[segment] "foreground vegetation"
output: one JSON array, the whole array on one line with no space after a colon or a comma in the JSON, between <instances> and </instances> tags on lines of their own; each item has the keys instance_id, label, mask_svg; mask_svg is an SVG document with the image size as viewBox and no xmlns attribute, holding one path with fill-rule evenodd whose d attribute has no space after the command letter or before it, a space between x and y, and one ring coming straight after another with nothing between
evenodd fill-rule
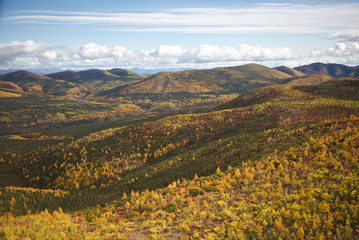
<instances>
[{"instance_id":1,"label":"foreground vegetation","mask_svg":"<svg viewBox=\"0 0 359 240\"><path fill-rule=\"evenodd\" d=\"M6 152L1 159L1 169L7 169L7 174L21 176L27 187L2 187L0 197L0 234L3 238L104 239L290 239L359 239L359 233L359 147L359 124L358 79L339 79L314 86L270 86L253 91L221 106L197 113L170 116L163 119L105 130L71 141L41 147L32 151Z\"/></svg>"}]
</instances>

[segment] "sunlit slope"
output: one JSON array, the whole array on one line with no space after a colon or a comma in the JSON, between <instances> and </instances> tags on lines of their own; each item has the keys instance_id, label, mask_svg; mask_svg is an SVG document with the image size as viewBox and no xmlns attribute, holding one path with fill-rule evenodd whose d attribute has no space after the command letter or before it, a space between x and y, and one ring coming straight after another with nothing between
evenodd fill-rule
<instances>
[{"instance_id":1,"label":"sunlit slope","mask_svg":"<svg viewBox=\"0 0 359 240\"><path fill-rule=\"evenodd\" d=\"M338 78L333 80L324 82L318 85L312 86L298 86L294 88L309 94L324 97L335 99L348 100L352 100L359 101L359 80L350 78Z\"/></svg>"},{"instance_id":2,"label":"sunlit slope","mask_svg":"<svg viewBox=\"0 0 359 240\"><path fill-rule=\"evenodd\" d=\"M22 93L24 92L24 90L16 84L12 82L6 81L0 81L0 89L4 91L10 91Z\"/></svg>"},{"instance_id":3,"label":"sunlit slope","mask_svg":"<svg viewBox=\"0 0 359 240\"><path fill-rule=\"evenodd\" d=\"M304 77L308 75L306 74L305 74L297 70L284 66L281 66L273 68L279 71L283 72L293 77Z\"/></svg>"},{"instance_id":4,"label":"sunlit slope","mask_svg":"<svg viewBox=\"0 0 359 240\"><path fill-rule=\"evenodd\" d=\"M282 66L274 68L276 69L292 76L292 80L287 83L287 84L294 85L312 85L317 84L333 79L333 77L325 73L315 72L307 72L305 71L307 74L301 72L297 70L283 66Z\"/></svg>"},{"instance_id":5,"label":"sunlit slope","mask_svg":"<svg viewBox=\"0 0 359 240\"><path fill-rule=\"evenodd\" d=\"M328 81L333 79L332 77L325 74L314 74L303 77L295 78L286 84L293 85L312 85L317 84Z\"/></svg>"},{"instance_id":6,"label":"sunlit slope","mask_svg":"<svg viewBox=\"0 0 359 240\"><path fill-rule=\"evenodd\" d=\"M248 64L241 66L235 67L208 69L210 70L189 70L178 72L162 72L154 75L138 83L124 89L119 93L123 94L146 93L157 93L180 92L198 93L217 92L232 92L243 93L256 88L277 83L283 83L287 79L293 77L280 71L256 64Z\"/></svg>"},{"instance_id":7,"label":"sunlit slope","mask_svg":"<svg viewBox=\"0 0 359 240\"><path fill-rule=\"evenodd\" d=\"M9 97L21 97L24 92L24 90L16 84L11 82L5 81L0 81L0 98Z\"/></svg>"}]
</instances>

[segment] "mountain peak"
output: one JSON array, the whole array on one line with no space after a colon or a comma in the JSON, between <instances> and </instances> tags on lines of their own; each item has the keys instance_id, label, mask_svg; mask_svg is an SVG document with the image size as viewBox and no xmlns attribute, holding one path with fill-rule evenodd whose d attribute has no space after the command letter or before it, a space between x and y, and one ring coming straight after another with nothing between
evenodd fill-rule
<instances>
[{"instance_id":1,"label":"mountain peak","mask_svg":"<svg viewBox=\"0 0 359 240\"><path fill-rule=\"evenodd\" d=\"M107 71L98 69L91 69L89 70L81 71L79 72L83 77L91 79L94 78L102 77L102 76L118 78L116 77L119 77Z\"/></svg>"},{"instance_id":2,"label":"mountain peak","mask_svg":"<svg viewBox=\"0 0 359 240\"><path fill-rule=\"evenodd\" d=\"M109 72L115 75L123 77L124 76L134 76L139 75L135 73L125 69L119 68L115 68L107 71L108 72Z\"/></svg>"},{"instance_id":3,"label":"mountain peak","mask_svg":"<svg viewBox=\"0 0 359 240\"><path fill-rule=\"evenodd\" d=\"M59 79L68 81L73 82L80 82L89 80L110 79L115 79L119 78L119 77L109 72L103 70L95 69L92 69L88 70L76 72L74 71L67 71L48 74L46 75L54 79Z\"/></svg>"},{"instance_id":4,"label":"mountain peak","mask_svg":"<svg viewBox=\"0 0 359 240\"><path fill-rule=\"evenodd\" d=\"M51 80L51 78L46 76L44 76L27 71L23 70L19 70L17 71L5 74L1 76L0 75L0 80L2 81L6 81L15 82L18 80L24 81L29 80Z\"/></svg>"},{"instance_id":5,"label":"mountain peak","mask_svg":"<svg viewBox=\"0 0 359 240\"><path fill-rule=\"evenodd\" d=\"M74 71L63 71L65 72L61 72L48 74L46 75L54 79L68 80L72 81L70 80L76 79L80 79L81 77L79 73Z\"/></svg>"}]
</instances>

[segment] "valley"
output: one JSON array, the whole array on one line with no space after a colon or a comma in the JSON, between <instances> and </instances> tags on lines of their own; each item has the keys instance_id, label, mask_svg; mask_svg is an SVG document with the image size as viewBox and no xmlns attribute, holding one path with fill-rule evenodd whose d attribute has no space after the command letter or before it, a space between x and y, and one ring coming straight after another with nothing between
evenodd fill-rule
<instances>
[{"instance_id":1,"label":"valley","mask_svg":"<svg viewBox=\"0 0 359 240\"><path fill-rule=\"evenodd\" d=\"M274 84L310 84L324 82L332 77L324 74L307 75L286 67L270 68L256 64L247 64L242 66L201 70L188 70L177 72L161 72L150 76L137 74L124 69L112 69L107 71L95 69L77 72L69 71L40 75L25 71L17 71L5 74L0 76L0 102L2 107L0 111L0 135L18 135L18 133L32 133L41 134L43 130L87 123L133 119L141 119L159 115L173 114L185 111L194 111L224 103L242 94L254 89Z\"/></svg>"},{"instance_id":2,"label":"valley","mask_svg":"<svg viewBox=\"0 0 359 240\"><path fill-rule=\"evenodd\" d=\"M332 65L325 64L292 68L285 67L269 68L255 63L241 66L200 70L188 70L176 72L162 72L152 75L142 75L121 69L53 73L45 76L23 71L0 75L0 152L0 238L59 239L359 239L359 82L354 67L336 66L333 74Z\"/></svg>"}]
</instances>

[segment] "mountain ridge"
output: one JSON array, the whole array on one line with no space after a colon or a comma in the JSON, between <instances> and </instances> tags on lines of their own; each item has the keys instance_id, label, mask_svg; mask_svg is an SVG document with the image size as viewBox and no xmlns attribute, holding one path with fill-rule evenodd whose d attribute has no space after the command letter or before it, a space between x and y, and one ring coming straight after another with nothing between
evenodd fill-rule
<instances>
[{"instance_id":1,"label":"mountain ridge","mask_svg":"<svg viewBox=\"0 0 359 240\"><path fill-rule=\"evenodd\" d=\"M106 70L93 69L82 71L75 72L73 71L68 71L49 74L45 75L55 79L59 79L76 83L80 84L84 86L91 91L93 95L101 94L101 92L105 92L111 89L121 86L137 82L145 78L145 76L138 74L132 72L124 69L117 68L106 71Z\"/></svg>"},{"instance_id":2,"label":"mountain ridge","mask_svg":"<svg viewBox=\"0 0 359 240\"><path fill-rule=\"evenodd\" d=\"M153 93L174 92L190 92L192 93L229 91L236 92L241 92L241 88L245 86L249 86L249 90L259 86L264 86L272 83L281 83L292 76L283 72L257 64L246 64L246 65L222 68L217 68L202 70L188 70L177 72L161 72L147 78L133 85L121 90L120 94L128 94L149 92Z\"/></svg>"},{"instance_id":3,"label":"mountain ridge","mask_svg":"<svg viewBox=\"0 0 359 240\"><path fill-rule=\"evenodd\" d=\"M17 85L17 89L21 88L24 93L43 95L61 96L66 97L64 96L75 98L82 98L88 94L88 90L83 86L78 84L60 80L55 80L47 76L45 76L26 71L21 70L13 72L0 76L0 81L5 82L10 82ZM6 90L11 91L11 87Z\"/></svg>"},{"instance_id":4,"label":"mountain ridge","mask_svg":"<svg viewBox=\"0 0 359 240\"><path fill-rule=\"evenodd\" d=\"M312 63L312 64L295 67L294 69L302 72L309 75L312 74L325 74L330 76L334 78L342 77L346 77L359 78L359 66L356 66L352 67L341 64L330 63L326 64L318 62L316 63Z\"/></svg>"},{"instance_id":5,"label":"mountain ridge","mask_svg":"<svg viewBox=\"0 0 359 240\"><path fill-rule=\"evenodd\" d=\"M306 74L301 72L292 68L291 68L284 66L281 66L273 68L275 69L288 74L292 76L293 77L304 77L308 75Z\"/></svg>"},{"instance_id":6,"label":"mountain ridge","mask_svg":"<svg viewBox=\"0 0 359 240\"><path fill-rule=\"evenodd\" d=\"M88 69L90 70L78 71L69 71L54 73L49 74L45 75L47 76L54 79L58 79L75 82L80 83L90 80L100 80L98 79L105 80L112 80L117 79L120 77L108 71L96 69Z\"/></svg>"}]
</instances>

